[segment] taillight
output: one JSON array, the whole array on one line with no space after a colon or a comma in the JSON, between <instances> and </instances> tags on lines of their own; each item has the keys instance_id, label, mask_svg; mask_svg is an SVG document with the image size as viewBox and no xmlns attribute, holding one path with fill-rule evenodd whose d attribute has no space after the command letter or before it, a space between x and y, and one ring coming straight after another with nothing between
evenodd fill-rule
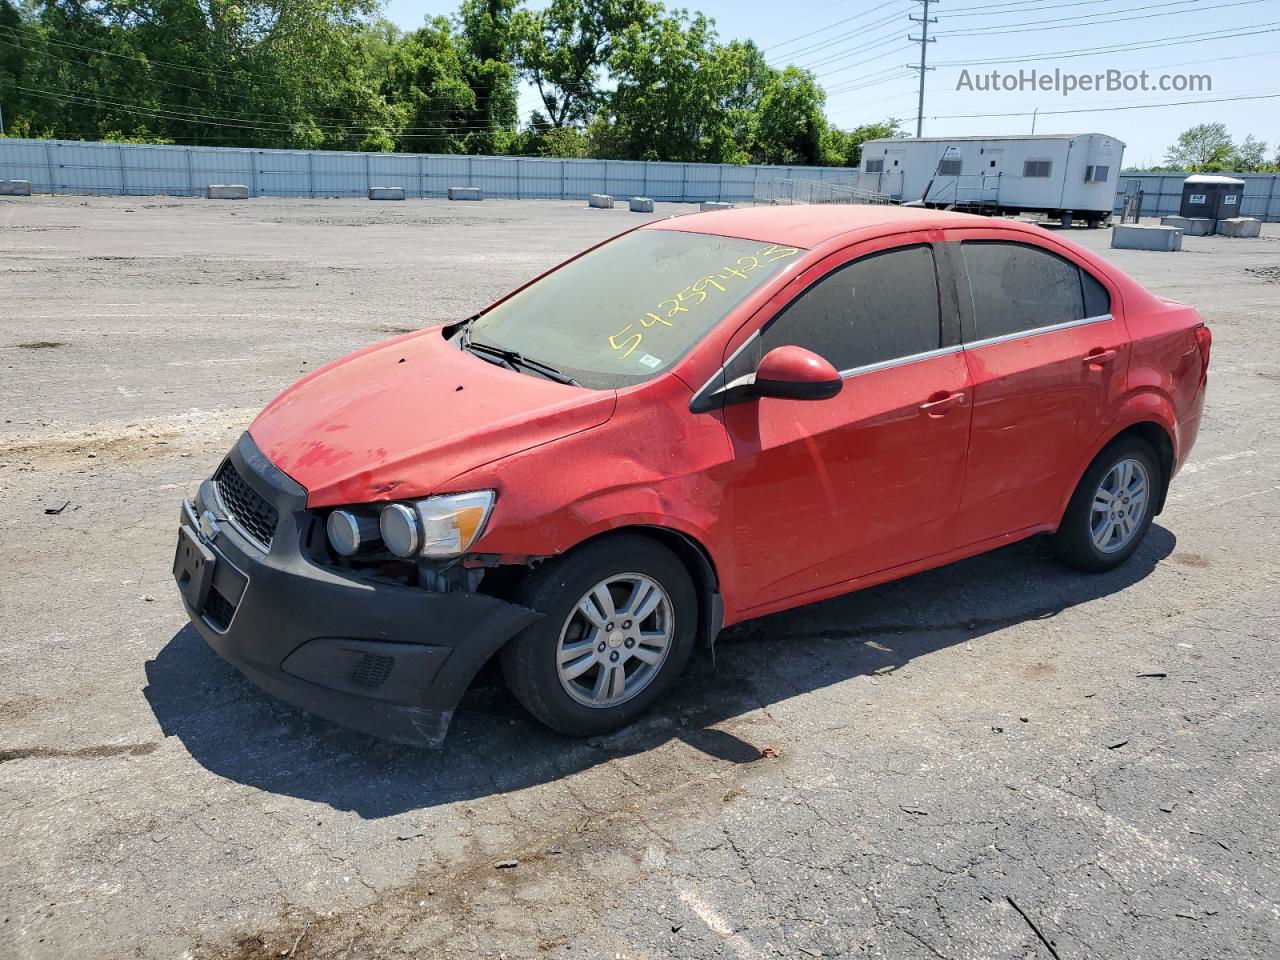
<instances>
[{"instance_id":1,"label":"taillight","mask_svg":"<svg viewBox=\"0 0 1280 960\"><path fill-rule=\"evenodd\" d=\"M1200 351L1202 358L1201 387L1207 379L1212 341L1212 334L1208 327L1202 323L1194 329L1197 345Z\"/></svg>"},{"instance_id":2,"label":"taillight","mask_svg":"<svg viewBox=\"0 0 1280 960\"><path fill-rule=\"evenodd\" d=\"M1212 340L1212 334L1208 327L1202 324L1194 329L1197 343L1200 350L1205 368L1207 369L1209 363Z\"/></svg>"}]
</instances>

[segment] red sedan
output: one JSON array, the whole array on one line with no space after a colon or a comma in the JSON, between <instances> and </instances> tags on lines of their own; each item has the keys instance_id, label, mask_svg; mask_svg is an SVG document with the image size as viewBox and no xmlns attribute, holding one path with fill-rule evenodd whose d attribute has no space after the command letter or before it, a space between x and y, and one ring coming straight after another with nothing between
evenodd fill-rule
<instances>
[{"instance_id":1,"label":"red sedan","mask_svg":"<svg viewBox=\"0 0 1280 960\"><path fill-rule=\"evenodd\" d=\"M1211 335L1193 308L1154 296L1110 264L1059 235L1017 222L883 206L802 206L717 212L652 222L585 251L466 321L389 340L329 364L289 388L264 410L183 512L174 572L192 622L212 646L253 681L284 700L370 733L413 744L439 744L461 694L483 662L498 653L513 694L543 723L569 734L598 734L631 722L673 686L697 643L711 644L723 626L884 582L1043 533L1071 566L1101 572L1122 563L1138 548L1195 439L1202 414Z\"/></svg>"}]
</instances>

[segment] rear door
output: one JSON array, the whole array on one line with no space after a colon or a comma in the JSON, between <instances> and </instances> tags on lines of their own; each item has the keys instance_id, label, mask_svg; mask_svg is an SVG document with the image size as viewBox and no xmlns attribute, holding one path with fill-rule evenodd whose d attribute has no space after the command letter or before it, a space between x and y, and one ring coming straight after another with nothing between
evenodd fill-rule
<instances>
[{"instance_id":1,"label":"rear door","mask_svg":"<svg viewBox=\"0 0 1280 960\"><path fill-rule=\"evenodd\" d=\"M965 356L973 386L973 413L968 463L961 496L958 531L961 546L1054 523L1082 458L1100 437L1124 387L1129 351L1124 325L1112 315L1111 290L1049 240L1038 244L1033 237L994 230L946 230L945 252L957 275Z\"/></svg>"},{"instance_id":2,"label":"rear door","mask_svg":"<svg viewBox=\"0 0 1280 960\"><path fill-rule=\"evenodd\" d=\"M729 345L728 379L753 371L765 352L792 343L822 355L841 371L844 387L836 397L818 402L763 398L730 406L723 413L733 452L724 488L732 520L735 575L755 606L794 597L949 549L962 478L969 423L968 372L960 349L953 297L944 296L926 233L865 243L829 257L800 276L766 308L772 316L760 327L754 320Z\"/></svg>"}]
</instances>

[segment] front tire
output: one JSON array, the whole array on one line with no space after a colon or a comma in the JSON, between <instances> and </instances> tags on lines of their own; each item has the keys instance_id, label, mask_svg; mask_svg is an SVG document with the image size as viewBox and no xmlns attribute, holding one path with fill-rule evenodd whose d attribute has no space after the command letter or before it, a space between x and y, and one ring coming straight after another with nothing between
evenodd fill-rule
<instances>
[{"instance_id":1,"label":"front tire","mask_svg":"<svg viewBox=\"0 0 1280 960\"><path fill-rule=\"evenodd\" d=\"M1068 565L1089 572L1105 572L1122 564L1136 551L1149 530L1164 479L1155 453L1149 444L1135 436L1122 436L1107 446L1085 472L1065 511L1060 527L1050 540L1054 551Z\"/></svg>"},{"instance_id":2,"label":"front tire","mask_svg":"<svg viewBox=\"0 0 1280 960\"><path fill-rule=\"evenodd\" d=\"M502 668L508 687L531 714L555 731L578 737L607 733L633 722L668 691L687 665L697 631L698 601L688 570L670 550L644 536L625 534L590 543L536 570L519 587L517 601L544 614L543 618L518 634L502 651Z\"/></svg>"}]
</instances>

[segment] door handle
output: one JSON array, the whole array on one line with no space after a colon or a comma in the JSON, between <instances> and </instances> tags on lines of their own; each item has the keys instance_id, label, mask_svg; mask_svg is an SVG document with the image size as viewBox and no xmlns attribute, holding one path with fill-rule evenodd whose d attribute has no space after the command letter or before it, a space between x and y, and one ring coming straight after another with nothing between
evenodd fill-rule
<instances>
[{"instance_id":1,"label":"door handle","mask_svg":"<svg viewBox=\"0 0 1280 960\"><path fill-rule=\"evenodd\" d=\"M942 416L955 407L962 405L966 402L966 395L962 392L948 394L944 393L935 394L919 407L920 411L928 416L936 418Z\"/></svg>"},{"instance_id":2,"label":"door handle","mask_svg":"<svg viewBox=\"0 0 1280 960\"><path fill-rule=\"evenodd\" d=\"M1113 348L1109 349L1096 348L1088 353L1084 359L1085 364L1092 366L1101 366L1114 360L1118 355L1118 350Z\"/></svg>"}]
</instances>

